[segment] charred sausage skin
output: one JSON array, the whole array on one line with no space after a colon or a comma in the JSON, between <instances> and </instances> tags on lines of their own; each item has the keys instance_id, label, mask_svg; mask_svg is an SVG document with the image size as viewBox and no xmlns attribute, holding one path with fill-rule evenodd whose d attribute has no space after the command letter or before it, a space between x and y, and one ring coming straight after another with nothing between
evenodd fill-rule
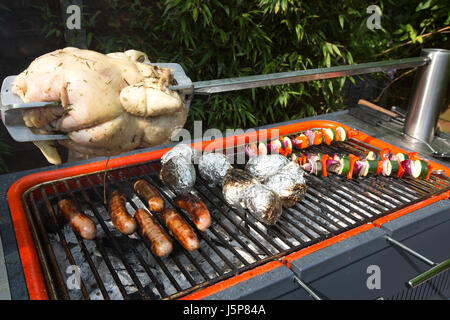
<instances>
[{"instance_id":1,"label":"charred sausage skin","mask_svg":"<svg viewBox=\"0 0 450 320\"><path fill-rule=\"evenodd\" d=\"M191 251L198 249L200 245L200 243L197 236L193 230L185 220L181 216L181 215L171 208L165 208L161 214L162 221L170 231L171 234L186 250Z\"/></svg>"},{"instance_id":2,"label":"charred sausage skin","mask_svg":"<svg viewBox=\"0 0 450 320\"><path fill-rule=\"evenodd\" d=\"M78 211L72 201L68 199L61 199L57 204L59 211L68 223L71 228L75 231L83 238L87 240L91 240L95 238L97 233L97 229L95 224L93 220L86 215Z\"/></svg>"},{"instance_id":3,"label":"charred sausage skin","mask_svg":"<svg viewBox=\"0 0 450 320\"><path fill-rule=\"evenodd\" d=\"M172 240L170 238L155 219L150 213L143 209L140 208L135 211L135 218L138 223L141 235L144 239L149 245L151 250L156 256L161 257L166 257L172 252L173 248Z\"/></svg>"},{"instance_id":4,"label":"charred sausage skin","mask_svg":"<svg viewBox=\"0 0 450 320\"><path fill-rule=\"evenodd\" d=\"M126 199L124 195L117 190L114 190L111 195L109 200L108 207L108 211L110 215L112 222L116 229L118 229L122 234L129 235L135 232L137 225L135 219L128 213L126 209L125 204Z\"/></svg>"},{"instance_id":5,"label":"charred sausage skin","mask_svg":"<svg viewBox=\"0 0 450 320\"><path fill-rule=\"evenodd\" d=\"M155 212L161 212L164 208L164 200L156 188L145 180L141 179L136 181L134 185L134 189L139 195L145 199L149 206L150 211Z\"/></svg>"},{"instance_id":6,"label":"charred sausage skin","mask_svg":"<svg viewBox=\"0 0 450 320\"><path fill-rule=\"evenodd\" d=\"M198 230L203 231L207 230L211 223L211 217L208 209L204 203L197 196L190 194L186 195L181 195L175 198L175 205L181 209L187 211L191 217Z\"/></svg>"}]
</instances>

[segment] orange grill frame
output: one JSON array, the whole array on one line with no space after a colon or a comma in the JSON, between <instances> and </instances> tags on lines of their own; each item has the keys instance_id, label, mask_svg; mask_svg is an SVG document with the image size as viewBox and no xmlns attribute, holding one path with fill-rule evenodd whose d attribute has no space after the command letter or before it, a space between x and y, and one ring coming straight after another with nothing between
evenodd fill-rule
<instances>
[{"instance_id":1,"label":"orange grill frame","mask_svg":"<svg viewBox=\"0 0 450 320\"><path fill-rule=\"evenodd\" d=\"M166 148L127 156L64 168L31 174L14 182L8 190L7 197L17 241L19 252L30 300L44 300L48 299L47 291L38 257L28 224L26 214L22 202L22 196L27 190L36 185L54 180L102 171L106 169L112 169L158 159L171 148ZM200 299L263 273L285 265L289 267L290 262L311 253L367 230L381 225L396 218L443 199L449 199L450 191L443 193L412 205L369 223L353 229L284 257L281 262L273 261L183 297L182 299ZM291 134L296 132L314 128L334 128L340 126L353 131L352 137L380 149L389 148L393 153L408 152L343 124L337 122L322 120L314 120L280 126L217 139L193 143L192 147L198 150L209 150L220 149L240 143L258 140L261 132L265 132L265 138L269 139L274 136ZM430 161L433 168L443 170L445 174L450 175L450 169L437 163Z\"/></svg>"}]
</instances>

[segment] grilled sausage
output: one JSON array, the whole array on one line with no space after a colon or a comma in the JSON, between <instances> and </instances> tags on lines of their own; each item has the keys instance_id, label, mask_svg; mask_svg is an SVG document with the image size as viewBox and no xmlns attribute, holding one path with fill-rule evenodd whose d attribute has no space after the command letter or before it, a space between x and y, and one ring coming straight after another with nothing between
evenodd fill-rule
<instances>
[{"instance_id":1,"label":"grilled sausage","mask_svg":"<svg viewBox=\"0 0 450 320\"><path fill-rule=\"evenodd\" d=\"M178 196L175 200L175 205L184 210L188 212L192 219L198 230L205 231L209 227L211 223L211 219L209 211L206 206L198 197L191 194L184 195Z\"/></svg>"},{"instance_id":2,"label":"grilled sausage","mask_svg":"<svg viewBox=\"0 0 450 320\"><path fill-rule=\"evenodd\" d=\"M119 190L114 190L111 195L109 201L108 205L108 209L112 222L116 229L118 229L122 234L129 235L135 232L137 226L135 220L127 211L125 205L125 196L118 191Z\"/></svg>"},{"instance_id":3,"label":"grilled sausage","mask_svg":"<svg viewBox=\"0 0 450 320\"><path fill-rule=\"evenodd\" d=\"M144 239L149 245L152 251L156 256L161 257L166 257L172 252L173 248L172 240L153 217L152 217L150 213L143 209L138 208L135 213L135 217L137 221L140 228L141 235Z\"/></svg>"},{"instance_id":4,"label":"grilled sausage","mask_svg":"<svg viewBox=\"0 0 450 320\"><path fill-rule=\"evenodd\" d=\"M165 208L161 214L161 219L162 217L164 223L170 231L171 234L186 250L191 251L198 249L200 245L199 241L196 234L183 218L176 211L171 208Z\"/></svg>"},{"instance_id":5,"label":"grilled sausage","mask_svg":"<svg viewBox=\"0 0 450 320\"><path fill-rule=\"evenodd\" d=\"M145 180L141 179L134 184L134 188L136 192L148 202L149 208L152 212L161 212L164 208L164 201L157 189Z\"/></svg>"},{"instance_id":6,"label":"grilled sausage","mask_svg":"<svg viewBox=\"0 0 450 320\"><path fill-rule=\"evenodd\" d=\"M97 229L95 224L91 218L84 214L79 212L78 211L72 201L68 199L63 199L58 201L57 205L60 212L66 220L71 228L79 234L83 238L87 240L91 240L96 237Z\"/></svg>"}]
</instances>

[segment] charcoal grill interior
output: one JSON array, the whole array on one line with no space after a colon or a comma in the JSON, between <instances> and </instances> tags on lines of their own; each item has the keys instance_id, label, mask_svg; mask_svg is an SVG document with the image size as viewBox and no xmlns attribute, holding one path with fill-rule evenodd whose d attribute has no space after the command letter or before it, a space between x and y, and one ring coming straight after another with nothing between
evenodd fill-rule
<instances>
[{"instance_id":1,"label":"charcoal grill interior","mask_svg":"<svg viewBox=\"0 0 450 320\"><path fill-rule=\"evenodd\" d=\"M34 187L24 193L22 199L40 260L50 299L175 299L301 249L369 222L438 193L449 190L450 184L446 176L433 174L429 181L376 176L348 180L332 173L326 178L307 175L307 192L304 199L291 208L285 208L277 225L267 228L247 213L232 209L224 202L220 190L207 184L199 175L193 192L203 200L211 212L212 226L205 232L197 232L201 243L200 249L193 252L185 251L174 239L174 251L169 257L161 259L152 255L146 243L136 234L130 237L121 235L111 224L104 198L115 189L119 189L126 195L128 212L132 213L137 208L146 208L144 201L133 191L133 183L142 177L157 187L165 199L166 205L172 207L174 194L162 184L159 178L160 164L158 160L101 172L48 182ZM81 211L92 217L97 224L98 234L95 240L84 240L70 229L57 211L56 202L63 198L71 198ZM373 147L354 139L344 142L310 147L307 151L325 153L354 153L360 151L378 151ZM72 266L78 266L80 272L80 290L71 290L77 272ZM187 213L177 209L190 224L196 230Z\"/></svg>"}]
</instances>

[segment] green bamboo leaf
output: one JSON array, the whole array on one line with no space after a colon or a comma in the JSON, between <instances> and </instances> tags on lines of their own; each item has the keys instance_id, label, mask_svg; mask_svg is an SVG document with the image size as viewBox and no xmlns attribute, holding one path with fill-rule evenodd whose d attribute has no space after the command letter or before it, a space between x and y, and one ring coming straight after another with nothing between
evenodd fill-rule
<instances>
[{"instance_id":1,"label":"green bamboo leaf","mask_svg":"<svg viewBox=\"0 0 450 320\"><path fill-rule=\"evenodd\" d=\"M423 10L428 9L433 1L434 0L429 0L425 2L420 2L418 6L416 8L416 12L419 11Z\"/></svg>"},{"instance_id":2,"label":"green bamboo leaf","mask_svg":"<svg viewBox=\"0 0 450 320\"><path fill-rule=\"evenodd\" d=\"M304 33L303 31L303 27L299 24L297 24L295 28L296 36L297 34L297 39L300 41L302 41Z\"/></svg>"},{"instance_id":3,"label":"green bamboo leaf","mask_svg":"<svg viewBox=\"0 0 450 320\"><path fill-rule=\"evenodd\" d=\"M332 94L334 91L333 84L331 80L329 80L328 83L328 87Z\"/></svg>"},{"instance_id":4,"label":"green bamboo leaf","mask_svg":"<svg viewBox=\"0 0 450 320\"><path fill-rule=\"evenodd\" d=\"M183 18L180 20L181 30L183 33L186 32L186 26L187 28L186 20Z\"/></svg>"},{"instance_id":5,"label":"green bamboo leaf","mask_svg":"<svg viewBox=\"0 0 450 320\"><path fill-rule=\"evenodd\" d=\"M312 116L316 115L316 113L313 106L309 104L306 105L307 114L308 116Z\"/></svg>"},{"instance_id":6,"label":"green bamboo leaf","mask_svg":"<svg viewBox=\"0 0 450 320\"><path fill-rule=\"evenodd\" d=\"M209 8L205 3L203 6L203 9L207 17L209 23L210 18L211 20L212 18L212 14Z\"/></svg>"},{"instance_id":7,"label":"green bamboo leaf","mask_svg":"<svg viewBox=\"0 0 450 320\"><path fill-rule=\"evenodd\" d=\"M326 56L326 66L329 67L331 66L331 58L329 53L327 53Z\"/></svg>"},{"instance_id":8,"label":"green bamboo leaf","mask_svg":"<svg viewBox=\"0 0 450 320\"><path fill-rule=\"evenodd\" d=\"M411 24L407 24L405 27L406 31L411 32L415 31L414 30L414 29Z\"/></svg>"},{"instance_id":9,"label":"green bamboo leaf","mask_svg":"<svg viewBox=\"0 0 450 320\"><path fill-rule=\"evenodd\" d=\"M339 46L337 46L334 44L332 44L332 48L337 55L341 57L342 55L338 47Z\"/></svg>"},{"instance_id":10,"label":"green bamboo leaf","mask_svg":"<svg viewBox=\"0 0 450 320\"><path fill-rule=\"evenodd\" d=\"M198 67L200 67L204 65L210 58L213 54L214 53L210 51L205 54L204 54L202 58L198 64Z\"/></svg>"},{"instance_id":11,"label":"green bamboo leaf","mask_svg":"<svg viewBox=\"0 0 450 320\"><path fill-rule=\"evenodd\" d=\"M326 44L323 44L322 47L322 51L323 57L326 57L327 51L327 49Z\"/></svg>"},{"instance_id":12,"label":"green bamboo leaf","mask_svg":"<svg viewBox=\"0 0 450 320\"><path fill-rule=\"evenodd\" d=\"M414 32L410 32L410 37L413 43L417 42L416 41L416 37L417 35L416 31L412 31Z\"/></svg>"},{"instance_id":13,"label":"green bamboo leaf","mask_svg":"<svg viewBox=\"0 0 450 320\"><path fill-rule=\"evenodd\" d=\"M338 20L339 18L339 23L341 27L342 30L344 27L344 17L343 15L339 15Z\"/></svg>"},{"instance_id":14,"label":"green bamboo leaf","mask_svg":"<svg viewBox=\"0 0 450 320\"><path fill-rule=\"evenodd\" d=\"M280 3L278 1L275 5L274 9L274 13L277 14L279 11L280 7Z\"/></svg>"},{"instance_id":15,"label":"green bamboo leaf","mask_svg":"<svg viewBox=\"0 0 450 320\"><path fill-rule=\"evenodd\" d=\"M56 29L53 29L49 30L47 34L46 33L45 38L47 38L51 36L51 35L57 31Z\"/></svg>"},{"instance_id":16,"label":"green bamboo leaf","mask_svg":"<svg viewBox=\"0 0 450 320\"><path fill-rule=\"evenodd\" d=\"M342 77L340 78L339 79L339 89L342 89L343 88L345 83L346 77Z\"/></svg>"},{"instance_id":17,"label":"green bamboo leaf","mask_svg":"<svg viewBox=\"0 0 450 320\"><path fill-rule=\"evenodd\" d=\"M350 76L349 79L352 83L352 84L356 85L356 81L355 81L354 77Z\"/></svg>"},{"instance_id":18,"label":"green bamboo leaf","mask_svg":"<svg viewBox=\"0 0 450 320\"><path fill-rule=\"evenodd\" d=\"M227 16L230 16L230 8L227 6L223 6L224 11L226 12Z\"/></svg>"},{"instance_id":19,"label":"green bamboo leaf","mask_svg":"<svg viewBox=\"0 0 450 320\"><path fill-rule=\"evenodd\" d=\"M399 38L399 41L404 41L408 39L408 35L406 32L404 35Z\"/></svg>"}]
</instances>

